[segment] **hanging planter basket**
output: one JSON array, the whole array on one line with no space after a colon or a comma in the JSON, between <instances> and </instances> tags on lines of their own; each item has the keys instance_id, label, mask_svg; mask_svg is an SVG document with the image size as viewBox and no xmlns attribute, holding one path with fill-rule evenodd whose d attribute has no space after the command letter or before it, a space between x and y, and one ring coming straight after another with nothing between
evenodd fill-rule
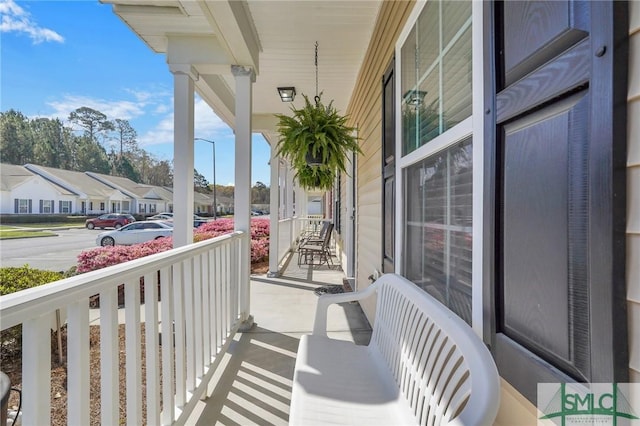
<instances>
[{"instance_id":1,"label":"hanging planter basket","mask_svg":"<svg viewBox=\"0 0 640 426\"><path fill-rule=\"evenodd\" d=\"M354 127L347 126L348 117L340 115L332 104L324 105L318 96L315 103L311 103L307 96L303 95L305 102L305 106L299 109L292 108L292 116L280 114L275 115L279 120L277 127L280 137L277 147L279 155L289 160L296 171L301 187L327 189L332 186L337 173L346 171L347 158L351 152L362 153L358 145Z\"/></svg>"},{"instance_id":2,"label":"hanging planter basket","mask_svg":"<svg viewBox=\"0 0 640 426\"><path fill-rule=\"evenodd\" d=\"M306 162L308 166L319 166L323 164L321 155L315 155L308 151L306 154Z\"/></svg>"}]
</instances>

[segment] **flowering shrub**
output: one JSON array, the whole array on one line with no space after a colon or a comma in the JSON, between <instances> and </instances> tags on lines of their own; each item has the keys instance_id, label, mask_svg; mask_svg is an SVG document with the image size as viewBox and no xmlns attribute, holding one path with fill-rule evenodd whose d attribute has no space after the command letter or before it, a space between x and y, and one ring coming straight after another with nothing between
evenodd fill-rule
<instances>
[{"instance_id":1,"label":"flowering shrub","mask_svg":"<svg viewBox=\"0 0 640 426\"><path fill-rule=\"evenodd\" d=\"M95 270L169 250L173 246L172 238L168 237L130 246L113 246L101 247L84 251L78 256L77 272L82 273ZM269 233L270 225L268 219L251 219L251 263L267 260L269 252ZM233 232L234 228L234 220L225 218L203 224L194 231L194 242L199 242Z\"/></svg>"},{"instance_id":2,"label":"flowering shrub","mask_svg":"<svg viewBox=\"0 0 640 426\"><path fill-rule=\"evenodd\" d=\"M82 273L100 269L125 262L168 250L172 248L172 238L168 237L158 239L143 243L130 246L109 246L96 248L81 252L78 256L78 263L77 272Z\"/></svg>"},{"instance_id":3,"label":"flowering shrub","mask_svg":"<svg viewBox=\"0 0 640 426\"><path fill-rule=\"evenodd\" d=\"M256 263L268 259L269 251L269 238L263 238L261 239L251 239L251 263Z\"/></svg>"}]
</instances>

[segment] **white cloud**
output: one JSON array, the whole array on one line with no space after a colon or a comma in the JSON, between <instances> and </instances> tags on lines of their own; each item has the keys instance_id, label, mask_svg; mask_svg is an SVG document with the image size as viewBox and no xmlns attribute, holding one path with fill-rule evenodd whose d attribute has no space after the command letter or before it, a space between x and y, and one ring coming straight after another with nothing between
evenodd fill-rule
<instances>
[{"instance_id":1,"label":"white cloud","mask_svg":"<svg viewBox=\"0 0 640 426\"><path fill-rule=\"evenodd\" d=\"M155 114L166 114L170 109L168 105L160 104L159 104L154 111Z\"/></svg>"},{"instance_id":2,"label":"white cloud","mask_svg":"<svg viewBox=\"0 0 640 426\"><path fill-rule=\"evenodd\" d=\"M66 119L72 111L84 106L97 110L107 115L108 119L113 119L117 118L121 119L130 120L145 113L144 108L145 104L126 100L109 100L94 98L83 96L66 95L62 100L49 102L47 103L55 111L50 115L53 117L58 117Z\"/></svg>"},{"instance_id":3,"label":"white cloud","mask_svg":"<svg viewBox=\"0 0 640 426\"><path fill-rule=\"evenodd\" d=\"M40 27L37 23L33 22L29 13L16 4L14 0L0 0L0 15L2 15L2 19L0 23L0 32L5 33L11 32L24 33L28 35L32 40L35 45L43 42L53 42L64 43L64 37L51 29Z\"/></svg>"},{"instance_id":4,"label":"white cloud","mask_svg":"<svg viewBox=\"0 0 640 426\"><path fill-rule=\"evenodd\" d=\"M173 143L173 112L163 118L155 127L138 138L138 141L141 147L152 145L168 143Z\"/></svg>"},{"instance_id":5,"label":"white cloud","mask_svg":"<svg viewBox=\"0 0 640 426\"><path fill-rule=\"evenodd\" d=\"M194 103L194 124L195 128L194 133L195 137L200 137L208 139L214 139L216 134L225 131L231 130L211 109L202 98L197 97ZM158 144L173 143L174 139L173 127L174 121L174 117L173 112L170 112L152 129L139 137L139 142L141 146L145 146Z\"/></svg>"}]
</instances>

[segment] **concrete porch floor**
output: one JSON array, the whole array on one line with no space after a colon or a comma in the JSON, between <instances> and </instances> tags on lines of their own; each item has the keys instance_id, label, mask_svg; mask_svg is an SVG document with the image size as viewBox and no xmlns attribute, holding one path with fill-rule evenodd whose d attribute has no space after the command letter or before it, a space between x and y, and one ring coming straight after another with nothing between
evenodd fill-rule
<instances>
[{"instance_id":1,"label":"concrete porch floor","mask_svg":"<svg viewBox=\"0 0 640 426\"><path fill-rule=\"evenodd\" d=\"M288 421L292 382L296 353L300 336L311 332L315 313L317 297L313 290L326 285L341 285L344 274L339 267L315 266L297 265L297 254L292 254L281 277L269 278L263 275L251 275L251 313L254 317L256 324L251 331L236 335L224 360L210 386L211 396L200 403L186 424L193 425L286 425ZM352 341L358 344L368 344L371 332L370 326L358 304L345 304L330 306L328 317L328 335L333 338Z\"/></svg>"}]
</instances>

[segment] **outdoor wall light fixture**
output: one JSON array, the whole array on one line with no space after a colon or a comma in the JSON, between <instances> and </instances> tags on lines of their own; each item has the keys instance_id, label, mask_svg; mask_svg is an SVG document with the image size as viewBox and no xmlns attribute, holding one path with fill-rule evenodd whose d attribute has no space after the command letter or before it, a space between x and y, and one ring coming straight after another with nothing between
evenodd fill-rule
<instances>
[{"instance_id":1,"label":"outdoor wall light fixture","mask_svg":"<svg viewBox=\"0 0 640 426\"><path fill-rule=\"evenodd\" d=\"M295 87L278 87L277 89L280 97L281 97L282 102L291 102L294 100L296 93Z\"/></svg>"},{"instance_id":2,"label":"outdoor wall light fixture","mask_svg":"<svg viewBox=\"0 0 640 426\"><path fill-rule=\"evenodd\" d=\"M416 108L421 106L427 93L426 91L414 90L410 90L405 93L403 97L406 103Z\"/></svg>"}]
</instances>

